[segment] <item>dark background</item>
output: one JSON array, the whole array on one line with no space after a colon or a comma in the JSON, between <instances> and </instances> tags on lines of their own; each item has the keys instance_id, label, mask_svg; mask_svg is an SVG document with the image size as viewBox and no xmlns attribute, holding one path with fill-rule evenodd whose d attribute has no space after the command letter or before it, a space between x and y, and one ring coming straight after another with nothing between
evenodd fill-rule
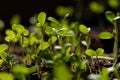
<instances>
[{"instance_id":1,"label":"dark background","mask_svg":"<svg viewBox=\"0 0 120 80\"><path fill-rule=\"evenodd\" d=\"M75 1L71 0L4 0L0 1L0 20L1 18L4 22L5 20L6 25L7 23L8 25L11 18L14 14L18 14L20 15L22 19L22 23L24 24L28 24L28 19L35 14L40 12L43 11L47 13L47 15L54 16L54 17L56 16L55 12L55 8L60 5L68 6L69 5L75 6Z\"/></svg>"},{"instance_id":2,"label":"dark background","mask_svg":"<svg viewBox=\"0 0 120 80\"><path fill-rule=\"evenodd\" d=\"M88 26L97 26L99 25L98 21L99 23L99 19L100 17L103 21L103 23L107 23L105 19L104 12L100 14L96 14L91 11L90 11L89 7L89 3L92 1L95 1L99 3L105 7L105 11L107 10L111 10L115 12L119 10L115 9L113 9L107 4L107 0L1 0L0 3L0 19L1 19L5 22L6 26L8 26L11 18L13 15L18 14L21 16L22 20L22 24L25 25L29 25L28 19L35 14L40 12L42 11L46 12L48 16L52 16L56 18L58 18L58 17L55 12L56 7L61 5L64 6L72 6L74 9L74 13L72 17L70 18L74 21L79 21L79 22L87 25Z\"/></svg>"}]
</instances>

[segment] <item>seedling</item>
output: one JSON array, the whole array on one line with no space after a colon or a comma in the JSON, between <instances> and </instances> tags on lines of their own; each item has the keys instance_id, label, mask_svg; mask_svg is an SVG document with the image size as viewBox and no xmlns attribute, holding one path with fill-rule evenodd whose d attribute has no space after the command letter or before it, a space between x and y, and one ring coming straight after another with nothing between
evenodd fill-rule
<instances>
[{"instance_id":1,"label":"seedling","mask_svg":"<svg viewBox=\"0 0 120 80\"><path fill-rule=\"evenodd\" d=\"M91 43L91 39L89 36L89 32L91 29L82 24L80 24L77 22L73 22L69 24L69 23L66 19L68 16L68 14L65 15L64 20L59 21L53 17L47 17L47 15L45 12L41 12L34 18L38 21L33 25L33 29L31 32L22 25L18 24L12 24L12 28L11 29L7 29L5 33L6 35L5 39L8 44L9 45L1 44L0 47L0 58L1 56L0 62L0 66L7 66L7 67L12 70L8 70L8 73L2 74L4 73L0 73L0 75L6 76L6 75L11 78L6 78L6 80L11 80L15 79L22 80L26 80L26 76L29 80L30 79L30 75L37 75L38 80L39 79L48 79L67 80L71 80L73 79L78 80L83 79L81 78L87 79L87 77L84 78L85 74L89 75L87 73L83 74L85 72L89 69L88 73L92 73L92 69L94 64L93 59L97 60L98 64L96 65L99 67L99 56L103 55L105 49L99 48L95 50L91 49L90 45L93 43ZM107 32L103 32L98 36L102 39L109 39L113 38L115 39L113 52L117 57L118 45L118 40L117 22L116 22L119 18L119 16L115 17L111 12L107 12L109 13L106 13L106 18L107 16L108 20L112 21L115 27L113 31L113 33ZM17 55L13 52L15 51L11 52L11 47L13 51L15 49L12 46L16 47L16 43L18 43L17 46L21 49L20 54L22 53L22 57L21 55L19 55L22 60L22 62L18 62L14 60L13 62L10 60L14 59L9 55ZM109 79L107 75L111 72L108 72L105 67L103 70L99 69L99 75L96 75L97 79L98 79L102 80L103 78L107 80ZM84 50L81 46L81 44L85 46ZM0 79L3 80L3 76L0 76ZM113 66L115 65L117 60L116 60ZM7 63L10 65L4 64L2 63ZM115 70L118 70L117 66ZM117 71L115 71L116 75ZM117 74L118 80L119 78ZM92 62L89 61L91 60ZM91 65L89 64L92 63Z\"/></svg>"},{"instance_id":2,"label":"seedling","mask_svg":"<svg viewBox=\"0 0 120 80\"><path fill-rule=\"evenodd\" d=\"M105 14L107 19L114 25L114 28L113 33L108 32L104 32L100 33L99 37L102 39L109 39L114 38L113 52L115 59L115 61L113 65L114 67L116 65L118 57L118 20L120 19L119 15L115 16L115 14L110 11L107 11Z\"/></svg>"}]
</instances>

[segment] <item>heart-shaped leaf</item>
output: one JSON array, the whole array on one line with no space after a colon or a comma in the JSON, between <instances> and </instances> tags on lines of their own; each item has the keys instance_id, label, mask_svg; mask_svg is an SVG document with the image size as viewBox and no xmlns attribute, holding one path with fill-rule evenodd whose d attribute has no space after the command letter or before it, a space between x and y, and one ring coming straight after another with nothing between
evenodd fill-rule
<instances>
[{"instance_id":1,"label":"heart-shaped leaf","mask_svg":"<svg viewBox=\"0 0 120 80\"><path fill-rule=\"evenodd\" d=\"M96 51L96 55L99 56L100 56L104 53L104 49L100 48L99 47Z\"/></svg>"},{"instance_id":2,"label":"heart-shaped leaf","mask_svg":"<svg viewBox=\"0 0 120 80\"><path fill-rule=\"evenodd\" d=\"M41 43L38 48L40 50L44 50L48 48L49 47L49 43L47 42L43 42L45 41L41 42Z\"/></svg>"},{"instance_id":3,"label":"heart-shaped leaf","mask_svg":"<svg viewBox=\"0 0 120 80\"><path fill-rule=\"evenodd\" d=\"M95 51L91 49L87 49L85 52L88 56L92 56L91 57L96 55L96 52Z\"/></svg>"},{"instance_id":4,"label":"heart-shaped leaf","mask_svg":"<svg viewBox=\"0 0 120 80\"><path fill-rule=\"evenodd\" d=\"M57 41L57 37L55 36L50 36L52 37L48 40L49 44L53 44Z\"/></svg>"}]
</instances>

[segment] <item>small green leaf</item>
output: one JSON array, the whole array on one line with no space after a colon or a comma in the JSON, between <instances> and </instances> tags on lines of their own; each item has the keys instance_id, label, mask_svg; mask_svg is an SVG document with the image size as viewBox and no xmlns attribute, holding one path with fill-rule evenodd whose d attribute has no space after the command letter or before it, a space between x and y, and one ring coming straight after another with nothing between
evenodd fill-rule
<instances>
[{"instance_id":1,"label":"small green leaf","mask_svg":"<svg viewBox=\"0 0 120 80\"><path fill-rule=\"evenodd\" d=\"M113 34L109 32L103 32L99 34L99 37L102 39L109 39L113 38Z\"/></svg>"},{"instance_id":2,"label":"small green leaf","mask_svg":"<svg viewBox=\"0 0 120 80\"><path fill-rule=\"evenodd\" d=\"M47 41L51 44L52 44L56 42L57 41L57 37L55 36L51 36L51 38Z\"/></svg>"},{"instance_id":3,"label":"small green leaf","mask_svg":"<svg viewBox=\"0 0 120 80\"><path fill-rule=\"evenodd\" d=\"M0 47L0 53L3 52L5 51L3 50L5 50L9 47L7 45L3 44L1 44Z\"/></svg>"},{"instance_id":4,"label":"small green leaf","mask_svg":"<svg viewBox=\"0 0 120 80\"><path fill-rule=\"evenodd\" d=\"M100 48L99 47L96 51L96 55L99 56L100 56L104 53L104 49Z\"/></svg>"},{"instance_id":5,"label":"small green leaf","mask_svg":"<svg viewBox=\"0 0 120 80\"><path fill-rule=\"evenodd\" d=\"M22 37L24 38L20 38L20 42L23 47L24 47L28 46L29 42L28 38L26 37Z\"/></svg>"},{"instance_id":6,"label":"small green leaf","mask_svg":"<svg viewBox=\"0 0 120 80\"><path fill-rule=\"evenodd\" d=\"M72 80L72 75L68 68L67 67L64 63L59 63L61 62L57 63L57 65L55 65L54 70L55 78L58 80Z\"/></svg>"},{"instance_id":7,"label":"small green leaf","mask_svg":"<svg viewBox=\"0 0 120 80\"><path fill-rule=\"evenodd\" d=\"M61 24L60 25L59 21L52 17L48 17L47 20L48 20L55 23L56 24L60 26Z\"/></svg>"},{"instance_id":8,"label":"small green leaf","mask_svg":"<svg viewBox=\"0 0 120 80\"><path fill-rule=\"evenodd\" d=\"M23 33L24 36L28 36L29 34L29 32L26 28Z\"/></svg>"},{"instance_id":9,"label":"small green leaf","mask_svg":"<svg viewBox=\"0 0 120 80\"><path fill-rule=\"evenodd\" d=\"M0 59L0 67L2 65L3 61L3 59Z\"/></svg>"},{"instance_id":10,"label":"small green leaf","mask_svg":"<svg viewBox=\"0 0 120 80\"><path fill-rule=\"evenodd\" d=\"M61 36L66 36L67 32L68 32L67 28L62 28L58 30L58 34Z\"/></svg>"},{"instance_id":11,"label":"small green leaf","mask_svg":"<svg viewBox=\"0 0 120 80\"><path fill-rule=\"evenodd\" d=\"M89 61L86 60L82 61L82 63L80 67L80 69L86 69L88 62Z\"/></svg>"},{"instance_id":12,"label":"small green leaf","mask_svg":"<svg viewBox=\"0 0 120 80\"><path fill-rule=\"evenodd\" d=\"M48 26L47 25L45 30L46 34L50 35L48 34L53 34L54 33L54 29L53 31L52 27Z\"/></svg>"},{"instance_id":13,"label":"small green leaf","mask_svg":"<svg viewBox=\"0 0 120 80\"><path fill-rule=\"evenodd\" d=\"M12 71L17 74L18 73L24 74L28 74L29 72L27 67L23 65L17 65L13 67Z\"/></svg>"},{"instance_id":14,"label":"small green leaf","mask_svg":"<svg viewBox=\"0 0 120 80\"><path fill-rule=\"evenodd\" d=\"M29 40L30 45L36 44L38 41L36 37L35 36L31 36Z\"/></svg>"},{"instance_id":15,"label":"small green leaf","mask_svg":"<svg viewBox=\"0 0 120 80\"><path fill-rule=\"evenodd\" d=\"M38 16L38 21L41 25L42 27L44 25L46 18L46 13L44 12L40 12Z\"/></svg>"},{"instance_id":16,"label":"small green leaf","mask_svg":"<svg viewBox=\"0 0 120 80\"><path fill-rule=\"evenodd\" d=\"M30 74L37 71L37 66L33 66L29 68L29 72Z\"/></svg>"},{"instance_id":17,"label":"small green leaf","mask_svg":"<svg viewBox=\"0 0 120 80\"><path fill-rule=\"evenodd\" d=\"M83 34L88 34L88 32L89 32L87 27L85 25L81 24L79 27L80 32L85 33Z\"/></svg>"},{"instance_id":18,"label":"small green leaf","mask_svg":"<svg viewBox=\"0 0 120 80\"><path fill-rule=\"evenodd\" d=\"M19 25L13 24L12 26L12 30L13 30L18 34L22 34L24 31L24 26L23 25Z\"/></svg>"},{"instance_id":19,"label":"small green leaf","mask_svg":"<svg viewBox=\"0 0 120 80\"><path fill-rule=\"evenodd\" d=\"M69 30L66 34L66 36L75 36L75 33L71 30Z\"/></svg>"},{"instance_id":20,"label":"small green leaf","mask_svg":"<svg viewBox=\"0 0 120 80\"><path fill-rule=\"evenodd\" d=\"M48 48L49 47L49 43L47 42L41 42L41 43L38 48L40 50L44 50Z\"/></svg>"},{"instance_id":21,"label":"small green leaf","mask_svg":"<svg viewBox=\"0 0 120 80\"><path fill-rule=\"evenodd\" d=\"M14 78L12 74L1 72L0 75L0 80L14 80Z\"/></svg>"},{"instance_id":22,"label":"small green leaf","mask_svg":"<svg viewBox=\"0 0 120 80\"><path fill-rule=\"evenodd\" d=\"M115 19L115 14L110 11L106 11L105 15L109 22L110 21L112 24L113 22L114 17Z\"/></svg>"},{"instance_id":23,"label":"small green leaf","mask_svg":"<svg viewBox=\"0 0 120 80\"><path fill-rule=\"evenodd\" d=\"M109 73L110 73L107 68L103 68L101 74L100 79L98 80L110 80Z\"/></svg>"},{"instance_id":24,"label":"small green leaf","mask_svg":"<svg viewBox=\"0 0 120 80\"><path fill-rule=\"evenodd\" d=\"M96 55L96 52L95 51L91 49L87 49L85 52L88 56L92 56L91 57Z\"/></svg>"},{"instance_id":25,"label":"small green leaf","mask_svg":"<svg viewBox=\"0 0 120 80\"><path fill-rule=\"evenodd\" d=\"M11 29L10 31L9 29L5 31L6 35L9 36L9 39L12 40L15 38L15 34Z\"/></svg>"},{"instance_id":26,"label":"small green leaf","mask_svg":"<svg viewBox=\"0 0 120 80\"><path fill-rule=\"evenodd\" d=\"M8 55L6 52L2 52L1 51L0 56L4 61L7 61Z\"/></svg>"}]
</instances>

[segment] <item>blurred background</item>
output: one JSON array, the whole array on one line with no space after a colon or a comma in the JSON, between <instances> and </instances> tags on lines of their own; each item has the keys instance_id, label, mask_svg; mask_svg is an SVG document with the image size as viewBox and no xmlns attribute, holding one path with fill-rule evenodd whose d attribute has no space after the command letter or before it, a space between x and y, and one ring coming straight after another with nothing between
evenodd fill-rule
<instances>
[{"instance_id":1,"label":"blurred background","mask_svg":"<svg viewBox=\"0 0 120 80\"><path fill-rule=\"evenodd\" d=\"M81 23L86 24L86 25L91 27L94 26L104 26L104 24L106 21L104 14L106 10L109 10L115 12L115 13L119 11L119 4L120 4L119 0L1 0L0 3L0 19L4 21L6 26L7 27L10 23L11 20L14 15L18 16L18 14L21 20L21 23L24 25L29 25L29 21L30 17L31 17L36 14L42 11L46 12L48 16L52 16L58 19L67 13L69 13L71 14L70 19L72 21L79 21Z\"/></svg>"}]
</instances>

